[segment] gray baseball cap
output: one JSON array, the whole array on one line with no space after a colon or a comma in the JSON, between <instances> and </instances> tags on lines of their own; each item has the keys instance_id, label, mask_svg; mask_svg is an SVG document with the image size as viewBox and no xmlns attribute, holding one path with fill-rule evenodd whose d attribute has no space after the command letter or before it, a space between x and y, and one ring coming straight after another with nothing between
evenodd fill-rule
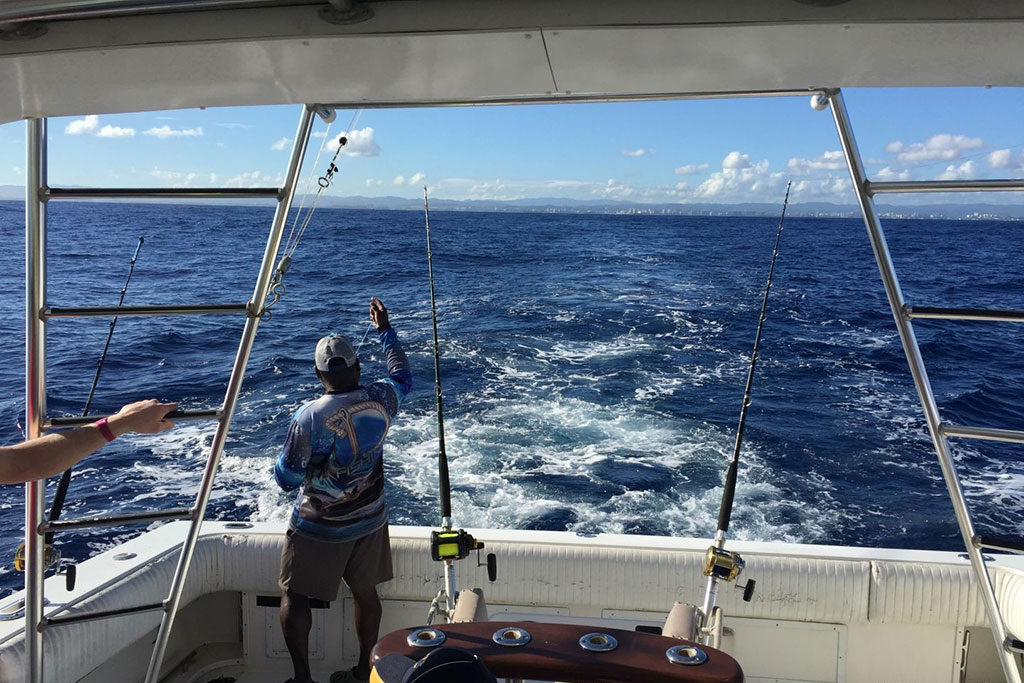
<instances>
[{"instance_id":1,"label":"gray baseball cap","mask_svg":"<svg viewBox=\"0 0 1024 683\"><path fill-rule=\"evenodd\" d=\"M323 372L345 369L354 366L358 359L355 349L347 337L340 334L334 334L320 339L317 344L315 354L315 368Z\"/></svg>"}]
</instances>

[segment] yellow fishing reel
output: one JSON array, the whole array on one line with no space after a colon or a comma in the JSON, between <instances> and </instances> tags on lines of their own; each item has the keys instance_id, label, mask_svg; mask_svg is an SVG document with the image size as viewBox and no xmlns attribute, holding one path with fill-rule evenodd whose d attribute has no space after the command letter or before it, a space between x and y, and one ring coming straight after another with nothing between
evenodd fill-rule
<instances>
[{"instance_id":1,"label":"yellow fishing reel","mask_svg":"<svg viewBox=\"0 0 1024 683\"><path fill-rule=\"evenodd\" d=\"M497 559L495 553L487 553L486 562L480 562L480 550L485 547L484 543L478 541L471 535L463 529L453 530L431 531L431 556L434 561L454 561L466 558L475 550L477 554L477 567L486 566L489 581L494 582L497 577Z\"/></svg>"},{"instance_id":2,"label":"yellow fishing reel","mask_svg":"<svg viewBox=\"0 0 1024 683\"><path fill-rule=\"evenodd\" d=\"M61 553L51 544L46 544L44 552L44 563L47 568L52 567L61 561ZM26 567L26 549L25 544L23 541L15 551L13 562L14 569L19 572L24 572Z\"/></svg>"},{"instance_id":3,"label":"yellow fishing reel","mask_svg":"<svg viewBox=\"0 0 1024 683\"><path fill-rule=\"evenodd\" d=\"M730 582L735 581L745 566L745 562L739 554L712 546L706 551L703 572L705 576L712 577L719 580ZM745 585L737 584L737 588L743 590L743 600L748 603L752 598L756 583L755 579L749 579Z\"/></svg>"}]
</instances>

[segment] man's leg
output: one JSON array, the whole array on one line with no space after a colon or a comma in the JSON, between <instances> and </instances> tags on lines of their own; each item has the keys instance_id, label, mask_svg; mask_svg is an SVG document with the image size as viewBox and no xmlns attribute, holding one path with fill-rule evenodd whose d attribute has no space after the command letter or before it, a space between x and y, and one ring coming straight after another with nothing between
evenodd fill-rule
<instances>
[{"instance_id":1,"label":"man's leg","mask_svg":"<svg viewBox=\"0 0 1024 683\"><path fill-rule=\"evenodd\" d=\"M297 683L308 683L312 682L308 658L308 639L311 628L312 615L308 596L295 593L289 590L283 593L280 608L280 618L285 641L292 661L295 675L293 680Z\"/></svg>"},{"instance_id":2,"label":"man's leg","mask_svg":"<svg viewBox=\"0 0 1024 683\"><path fill-rule=\"evenodd\" d=\"M370 675L370 654L378 639L382 610L381 604L375 586L357 591L353 591L354 605L354 618L356 631L360 646L360 654L358 664L352 670L354 677L361 680L368 680Z\"/></svg>"}]
</instances>

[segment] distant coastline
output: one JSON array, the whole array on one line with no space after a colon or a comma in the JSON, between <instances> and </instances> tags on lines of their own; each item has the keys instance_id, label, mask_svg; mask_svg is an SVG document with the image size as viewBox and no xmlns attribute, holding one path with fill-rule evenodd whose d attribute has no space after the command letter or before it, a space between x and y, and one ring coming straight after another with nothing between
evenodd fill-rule
<instances>
[{"instance_id":1,"label":"distant coastline","mask_svg":"<svg viewBox=\"0 0 1024 683\"><path fill-rule=\"evenodd\" d=\"M522 213L551 213L639 215L743 216L777 216L781 205L770 203L715 204L711 203L646 203L625 201L579 200L564 198L525 198L510 200L453 200L437 198L431 200L431 209L439 211ZM1018 204L949 203L914 205L897 205L877 204L876 208L882 218L911 219L987 220L1024 221L1024 199ZM372 197L359 196L341 197L326 196L321 200L320 207L368 210L423 211L422 200L394 196ZM823 202L790 203L788 215L796 217L833 218L859 218L861 214L855 205L843 205ZM244 199L219 200L201 199L105 199L96 201L160 204L164 203L253 206L269 205L269 201ZM25 189L12 185L0 185L0 201L22 202Z\"/></svg>"}]
</instances>

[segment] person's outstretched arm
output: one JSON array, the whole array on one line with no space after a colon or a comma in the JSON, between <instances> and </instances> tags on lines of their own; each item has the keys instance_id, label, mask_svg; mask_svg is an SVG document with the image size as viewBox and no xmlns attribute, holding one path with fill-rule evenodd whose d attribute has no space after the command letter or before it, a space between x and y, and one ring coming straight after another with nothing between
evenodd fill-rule
<instances>
[{"instance_id":1,"label":"person's outstretched arm","mask_svg":"<svg viewBox=\"0 0 1024 683\"><path fill-rule=\"evenodd\" d=\"M76 428L66 432L50 434L15 445L0 447L0 483L9 484L42 479L62 472L103 446L108 442L98 425L94 424ZM163 418L178 407L175 403L159 403L155 398L125 405L118 413L109 417L106 424L111 434L116 437L129 432L154 433L170 429L174 424Z\"/></svg>"},{"instance_id":2,"label":"person's outstretched arm","mask_svg":"<svg viewBox=\"0 0 1024 683\"><path fill-rule=\"evenodd\" d=\"M385 405L392 418L397 414L412 385L411 366L394 330L391 326L386 309L379 299L371 297L370 318L376 326L388 369L388 378L373 383L367 388L371 396Z\"/></svg>"}]
</instances>

